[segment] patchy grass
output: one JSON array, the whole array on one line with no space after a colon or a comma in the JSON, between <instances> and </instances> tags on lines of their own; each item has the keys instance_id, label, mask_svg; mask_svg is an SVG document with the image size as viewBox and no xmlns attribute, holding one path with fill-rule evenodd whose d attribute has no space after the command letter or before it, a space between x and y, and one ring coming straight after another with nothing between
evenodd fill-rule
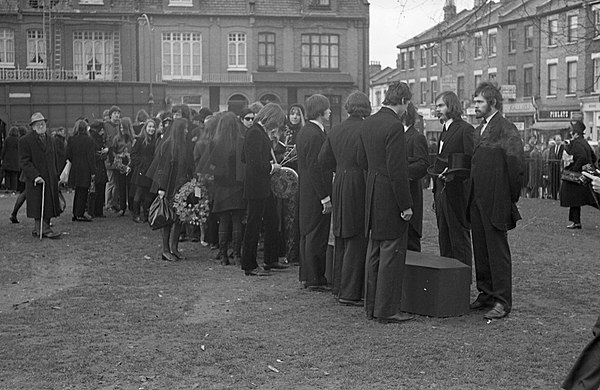
<instances>
[{"instance_id":1,"label":"patchy grass","mask_svg":"<svg viewBox=\"0 0 600 390\"><path fill-rule=\"evenodd\" d=\"M31 237L33 222L20 213L21 225L12 225L7 219L15 197L1 194L0 199L0 344L0 389L8 389L402 389L556 389L590 336L590 328L597 316L597 290L600 213L590 208L583 208L583 230L574 232L565 229L568 210L559 208L557 201L524 199L519 203L524 219L509 235L513 257L514 306L509 319L487 323L480 312L454 318L419 318L409 323L384 325L367 321L361 308L338 306L330 294L309 292L300 288L295 267L266 278L249 278L234 266L223 267L212 259L215 253L197 244L182 243L189 260L173 263L159 261L160 234L127 218L110 216L90 223L71 223L69 211L55 221L56 230L66 232L62 240L37 240ZM424 251L437 253L437 235L433 213L426 209L424 226ZM425 193L426 208L432 203L430 193Z\"/></svg>"}]
</instances>

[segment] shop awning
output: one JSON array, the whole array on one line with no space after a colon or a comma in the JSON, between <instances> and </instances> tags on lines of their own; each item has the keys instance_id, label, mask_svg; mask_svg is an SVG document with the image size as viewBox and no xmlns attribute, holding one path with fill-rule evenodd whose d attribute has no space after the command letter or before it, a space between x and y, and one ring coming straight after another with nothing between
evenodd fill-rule
<instances>
[{"instance_id":1,"label":"shop awning","mask_svg":"<svg viewBox=\"0 0 600 390\"><path fill-rule=\"evenodd\" d=\"M530 128L531 130L546 131L555 131L568 130L570 127L570 122L562 121L549 121L547 122L537 122L531 125Z\"/></svg>"}]
</instances>

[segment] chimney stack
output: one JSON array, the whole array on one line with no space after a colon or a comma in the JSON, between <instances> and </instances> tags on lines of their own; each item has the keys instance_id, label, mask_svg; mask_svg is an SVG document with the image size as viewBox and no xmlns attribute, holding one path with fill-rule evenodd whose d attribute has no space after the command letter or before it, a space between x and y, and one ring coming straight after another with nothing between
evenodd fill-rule
<instances>
[{"instance_id":1,"label":"chimney stack","mask_svg":"<svg viewBox=\"0 0 600 390\"><path fill-rule=\"evenodd\" d=\"M444 14L444 21L448 21L455 17L456 15L456 10L455 1L453 0L446 0L445 4L443 8ZM479 0L474 0L477 1Z\"/></svg>"}]
</instances>

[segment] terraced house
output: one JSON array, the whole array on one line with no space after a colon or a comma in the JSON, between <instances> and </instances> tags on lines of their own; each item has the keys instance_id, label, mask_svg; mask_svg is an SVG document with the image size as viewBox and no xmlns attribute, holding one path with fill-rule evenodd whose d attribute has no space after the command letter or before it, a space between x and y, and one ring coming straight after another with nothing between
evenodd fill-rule
<instances>
[{"instance_id":1,"label":"terraced house","mask_svg":"<svg viewBox=\"0 0 600 390\"><path fill-rule=\"evenodd\" d=\"M122 108L124 116L134 116L137 109L144 108L155 113L178 103L185 103L194 108L209 107L213 110L239 110L254 101L277 102L286 106L318 92L327 95L332 103L332 124L341 121L343 101L352 90L368 90L368 35L369 11L367 0L7 0L0 3L0 119L7 124L26 122L33 110L48 113L51 126L70 126L78 116L98 117L105 107L116 104Z\"/></svg>"}]
</instances>

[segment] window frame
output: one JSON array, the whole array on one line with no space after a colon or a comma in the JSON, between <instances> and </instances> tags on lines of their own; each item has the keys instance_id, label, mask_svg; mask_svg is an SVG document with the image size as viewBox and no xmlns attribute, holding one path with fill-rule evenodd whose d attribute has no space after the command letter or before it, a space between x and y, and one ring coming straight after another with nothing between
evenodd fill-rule
<instances>
[{"instance_id":1,"label":"window frame","mask_svg":"<svg viewBox=\"0 0 600 390\"><path fill-rule=\"evenodd\" d=\"M453 57L452 48L452 43L453 42L449 41L445 43L445 60L446 64L452 64Z\"/></svg>"},{"instance_id":2,"label":"window frame","mask_svg":"<svg viewBox=\"0 0 600 390\"><path fill-rule=\"evenodd\" d=\"M90 30L78 30L72 32L73 42L72 40L74 72L78 78L85 80L93 80L108 81L113 80L117 72L115 65L115 42L118 36L118 32L114 31ZM91 59L85 57L92 55ZM92 52L89 51L91 45ZM103 57L98 60L98 56Z\"/></svg>"},{"instance_id":3,"label":"window frame","mask_svg":"<svg viewBox=\"0 0 600 390\"><path fill-rule=\"evenodd\" d=\"M517 52L517 40L516 33L517 29L515 28L510 28L508 31L508 50L509 54L513 54Z\"/></svg>"},{"instance_id":4,"label":"window frame","mask_svg":"<svg viewBox=\"0 0 600 390\"><path fill-rule=\"evenodd\" d=\"M493 32L495 33L489 33L487 39L488 37L487 41L488 57L496 57L497 53L497 33Z\"/></svg>"},{"instance_id":5,"label":"window frame","mask_svg":"<svg viewBox=\"0 0 600 390\"><path fill-rule=\"evenodd\" d=\"M457 43L457 61L460 63L465 61L465 43L464 39L460 39Z\"/></svg>"},{"instance_id":6,"label":"window frame","mask_svg":"<svg viewBox=\"0 0 600 390\"><path fill-rule=\"evenodd\" d=\"M277 65L276 60L276 34L273 32L258 32L258 43L257 47L258 51L258 70L275 70ZM269 48L272 48L272 54L269 54ZM261 48L265 47L264 48L264 53L261 53ZM272 59L272 63L269 63L269 59ZM268 40L272 37L272 41ZM264 38L264 41L261 39Z\"/></svg>"},{"instance_id":7,"label":"window frame","mask_svg":"<svg viewBox=\"0 0 600 390\"><path fill-rule=\"evenodd\" d=\"M556 46L558 43L557 37L559 29L558 24L558 18L549 18L548 21L548 46Z\"/></svg>"},{"instance_id":8,"label":"window frame","mask_svg":"<svg viewBox=\"0 0 600 390\"><path fill-rule=\"evenodd\" d=\"M340 34L320 33L309 33L307 34L301 34L301 65L302 71L340 71ZM328 47L326 58L329 66L325 67L321 66L321 61L323 60L324 56L321 51L324 46ZM316 58L319 62L319 66L315 67L313 66L313 62ZM319 54L313 53L313 47L317 47L319 50ZM308 57L305 55L305 48L308 44ZM336 48L336 55L332 55L332 48ZM313 42L314 36L319 38L318 42ZM324 37L327 37L328 42L322 42ZM308 58L308 66L305 66L305 59ZM335 58L335 67L331 65L333 61ZM331 38L335 38L336 42L331 42ZM304 42L305 37L308 37L308 42Z\"/></svg>"},{"instance_id":9,"label":"window frame","mask_svg":"<svg viewBox=\"0 0 600 390\"><path fill-rule=\"evenodd\" d=\"M186 31L182 32L178 31L164 31L161 35L161 74L163 80L202 80L202 34L198 32ZM185 46L189 46L189 53L185 52ZM186 68L189 68L189 74L186 74ZM174 71L179 67L179 72ZM169 56L167 65L167 54ZM185 39L188 35L190 39Z\"/></svg>"},{"instance_id":10,"label":"window frame","mask_svg":"<svg viewBox=\"0 0 600 390\"><path fill-rule=\"evenodd\" d=\"M557 96L558 90L558 62L548 62L547 65L547 97L553 97Z\"/></svg>"},{"instance_id":11,"label":"window frame","mask_svg":"<svg viewBox=\"0 0 600 390\"><path fill-rule=\"evenodd\" d=\"M524 27L524 51L533 50L533 40L534 26L532 25L528 25Z\"/></svg>"},{"instance_id":12,"label":"window frame","mask_svg":"<svg viewBox=\"0 0 600 390\"><path fill-rule=\"evenodd\" d=\"M26 33L27 35L27 68L35 68L40 69L47 68L47 60L48 62L47 53L47 46L46 41L43 30L37 29L28 29ZM41 59L41 61L31 61L31 55L33 54L35 58ZM31 37L29 33L35 33L36 37ZM40 43L42 47L40 49Z\"/></svg>"},{"instance_id":13,"label":"window frame","mask_svg":"<svg viewBox=\"0 0 600 390\"><path fill-rule=\"evenodd\" d=\"M577 66L578 61L574 60L567 60L566 63L566 78L567 84L566 91L566 95L577 95L577 78L578 64ZM574 75L571 74L572 72L571 66L574 66Z\"/></svg>"},{"instance_id":14,"label":"window frame","mask_svg":"<svg viewBox=\"0 0 600 390\"><path fill-rule=\"evenodd\" d=\"M523 69L523 77L524 75L523 84L523 97L532 97L533 95L533 66L524 66ZM529 83L528 80L528 74L529 76Z\"/></svg>"},{"instance_id":15,"label":"window frame","mask_svg":"<svg viewBox=\"0 0 600 390\"><path fill-rule=\"evenodd\" d=\"M483 56L483 34L481 33L476 33L474 36L474 59L481 59Z\"/></svg>"},{"instance_id":16,"label":"window frame","mask_svg":"<svg viewBox=\"0 0 600 390\"><path fill-rule=\"evenodd\" d=\"M247 65L248 63L247 54L247 46L248 38L246 32L236 31L227 33L227 71L248 71Z\"/></svg>"},{"instance_id":17,"label":"window frame","mask_svg":"<svg viewBox=\"0 0 600 390\"><path fill-rule=\"evenodd\" d=\"M15 68L15 34L13 29L7 28L0 28L0 68Z\"/></svg>"}]
</instances>

